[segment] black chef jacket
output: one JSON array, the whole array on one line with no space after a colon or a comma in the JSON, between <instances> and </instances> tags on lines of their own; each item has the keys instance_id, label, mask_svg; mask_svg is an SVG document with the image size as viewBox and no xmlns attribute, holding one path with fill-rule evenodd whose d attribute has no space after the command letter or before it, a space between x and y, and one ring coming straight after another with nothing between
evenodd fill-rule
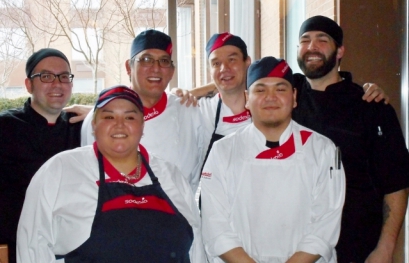
<instances>
[{"instance_id":1,"label":"black chef jacket","mask_svg":"<svg viewBox=\"0 0 409 263\"><path fill-rule=\"evenodd\" d=\"M343 164L346 176L346 198L343 213L340 238L337 246L338 262L363 262L375 247L379 239L382 226L382 208L384 195L409 187L409 156L399 122L392 106L374 102L368 103L361 99L364 93L362 87L352 82L352 75L347 72L341 72L342 81L328 86L325 91L312 90L305 76L298 74L294 74L297 91L297 106L293 112L293 119L300 124L312 129L330 138L341 150Z\"/></svg>"},{"instance_id":2,"label":"black chef jacket","mask_svg":"<svg viewBox=\"0 0 409 263\"><path fill-rule=\"evenodd\" d=\"M15 263L15 246L17 227L20 214L23 204L26 190L32 177L39 168L44 163L51 157L59 152L80 146L80 134L82 122L74 124L70 124L68 120L74 114L62 112L56 121L55 125L49 125L46 119L30 107L31 101L29 97L22 108L4 111L0 113L0 245L5 243L9 245L10 263Z\"/></svg>"}]
</instances>

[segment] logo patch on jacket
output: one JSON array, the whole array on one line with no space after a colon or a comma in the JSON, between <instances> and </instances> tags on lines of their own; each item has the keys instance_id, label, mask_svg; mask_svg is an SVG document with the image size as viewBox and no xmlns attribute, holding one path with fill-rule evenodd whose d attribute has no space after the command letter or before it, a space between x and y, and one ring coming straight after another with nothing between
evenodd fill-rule
<instances>
[{"instance_id":1,"label":"logo patch on jacket","mask_svg":"<svg viewBox=\"0 0 409 263\"><path fill-rule=\"evenodd\" d=\"M212 173L210 172L202 172L201 177L204 179L211 179Z\"/></svg>"}]
</instances>

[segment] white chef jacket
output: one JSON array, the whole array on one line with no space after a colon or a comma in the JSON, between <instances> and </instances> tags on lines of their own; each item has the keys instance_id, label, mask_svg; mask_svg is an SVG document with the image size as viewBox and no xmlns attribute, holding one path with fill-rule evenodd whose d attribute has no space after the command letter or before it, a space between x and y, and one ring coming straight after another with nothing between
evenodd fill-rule
<instances>
[{"instance_id":1,"label":"white chef jacket","mask_svg":"<svg viewBox=\"0 0 409 263\"><path fill-rule=\"evenodd\" d=\"M200 171L211 135L207 134L203 127L202 116L197 107L187 107L184 105L180 105L180 98L172 94L165 94L167 101L165 110L161 112L154 109L155 117L146 120L145 123L143 135L141 139L141 144L151 153L163 159L168 162L176 165L183 174L191 186L193 192L195 193L199 185ZM81 146L92 144L96 140L92 134L92 124L91 126L93 112L90 112L86 117L83 123L81 133ZM145 110L145 118L146 116L146 108Z\"/></svg>"},{"instance_id":2,"label":"white chef jacket","mask_svg":"<svg viewBox=\"0 0 409 263\"><path fill-rule=\"evenodd\" d=\"M237 115L235 115L229 107L222 102L221 107L219 121L217 126L216 133L217 134L225 136L234 132L241 128L245 127L252 122L250 113L247 111ZM217 109L218 102L220 98L220 93L210 98L204 97L198 100L199 109L203 116L204 120L204 125L208 134L212 134L214 130L215 126L215 121Z\"/></svg>"},{"instance_id":3,"label":"white chef jacket","mask_svg":"<svg viewBox=\"0 0 409 263\"><path fill-rule=\"evenodd\" d=\"M98 200L98 184L99 178L98 161L93 146L85 146L57 154L44 164L34 176L28 188L17 231L17 262L22 263L64 262L63 259L56 261L54 255L65 255L78 247L89 238ZM198 209L189 185L175 166L149 154L149 164L154 174L158 178L162 188L179 211L187 220L192 227L194 235L194 240L190 252L191 261L199 263L205 262L203 246L200 230L200 219ZM135 184L137 186L153 184L147 172L142 179ZM124 224L133 224L128 219ZM109 175L105 174L108 180Z\"/></svg>"},{"instance_id":4,"label":"white chef jacket","mask_svg":"<svg viewBox=\"0 0 409 263\"><path fill-rule=\"evenodd\" d=\"M295 144L295 152L286 159L255 159L262 152L268 150L265 136L252 124L216 142L211 151L202 173L202 233L206 251L212 262L223 262L218 256L236 247L242 247L256 262L286 262L297 250L322 256L318 262L336 262L335 246L339 236L341 215L345 193L345 177L342 165L335 165L336 148L329 139L292 121L280 138L280 146L290 141L290 136L298 137L302 144ZM301 131L305 131L310 137L300 139ZM282 153L274 148L275 158L279 158Z\"/></svg>"}]
</instances>

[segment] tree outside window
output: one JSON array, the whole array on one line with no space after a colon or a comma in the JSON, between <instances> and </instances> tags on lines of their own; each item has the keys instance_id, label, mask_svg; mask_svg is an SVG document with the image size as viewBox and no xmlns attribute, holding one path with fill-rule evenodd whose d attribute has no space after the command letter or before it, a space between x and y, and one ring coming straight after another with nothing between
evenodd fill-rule
<instances>
[{"instance_id":1,"label":"tree outside window","mask_svg":"<svg viewBox=\"0 0 409 263\"><path fill-rule=\"evenodd\" d=\"M71 7L72 7L80 9L99 9L101 5L101 0L71 0Z\"/></svg>"},{"instance_id":2,"label":"tree outside window","mask_svg":"<svg viewBox=\"0 0 409 263\"><path fill-rule=\"evenodd\" d=\"M100 49L99 44L102 40L102 33L100 29L96 28L73 28L71 34L71 39L73 40L72 45L72 60L77 61L86 61L86 57L92 58L94 60L96 59L96 55L95 51ZM103 57L103 52L101 51L98 56L102 61ZM83 56L85 52L86 56Z\"/></svg>"},{"instance_id":3,"label":"tree outside window","mask_svg":"<svg viewBox=\"0 0 409 263\"><path fill-rule=\"evenodd\" d=\"M9 83L10 76L14 70L21 62L25 56L25 47L26 43L24 35L21 29L19 28L0 27L0 97L6 97L6 89ZM0 24L4 22L5 21L1 21Z\"/></svg>"}]
</instances>

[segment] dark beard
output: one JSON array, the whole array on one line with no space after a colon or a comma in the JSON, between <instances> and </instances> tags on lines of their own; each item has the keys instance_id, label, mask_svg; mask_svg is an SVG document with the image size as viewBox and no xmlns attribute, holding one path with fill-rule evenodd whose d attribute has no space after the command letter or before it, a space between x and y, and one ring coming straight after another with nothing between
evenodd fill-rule
<instances>
[{"instance_id":1,"label":"dark beard","mask_svg":"<svg viewBox=\"0 0 409 263\"><path fill-rule=\"evenodd\" d=\"M260 122L264 127L269 128L276 128L281 126L282 124L283 126L284 121L282 120L278 120L280 121L262 121Z\"/></svg>"},{"instance_id":2,"label":"dark beard","mask_svg":"<svg viewBox=\"0 0 409 263\"><path fill-rule=\"evenodd\" d=\"M319 53L312 52L308 52L304 54L303 58L297 57L297 61L300 68L303 72L306 77L310 79L317 79L322 77L326 75L335 67L337 60L336 56L337 54L337 50L335 50L329 57L328 59L323 55ZM323 65L319 67L307 68L305 61L304 63L306 55L310 55L313 54L321 57L323 62Z\"/></svg>"}]
</instances>

